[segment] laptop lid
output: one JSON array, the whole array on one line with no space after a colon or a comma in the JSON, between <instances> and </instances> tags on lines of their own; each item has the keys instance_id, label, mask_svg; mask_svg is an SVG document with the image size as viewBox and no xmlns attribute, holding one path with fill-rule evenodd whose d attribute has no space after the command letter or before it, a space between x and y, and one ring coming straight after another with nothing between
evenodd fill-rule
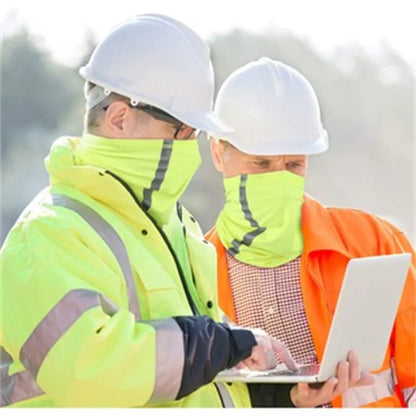
<instances>
[{"instance_id":1,"label":"laptop lid","mask_svg":"<svg viewBox=\"0 0 416 416\"><path fill-rule=\"evenodd\" d=\"M337 363L346 359L348 351L353 350L357 353L362 371L377 370L382 364L387 347L406 278L411 258L409 253L365 257L351 259L347 266L343 282L320 366L306 366L295 373L279 368L269 371L254 371L230 369L218 374L216 381L228 381L288 383L323 381L336 374ZM315 367L317 374L303 375L309 371L311 367Z\"/></svg>"}]
</instances>

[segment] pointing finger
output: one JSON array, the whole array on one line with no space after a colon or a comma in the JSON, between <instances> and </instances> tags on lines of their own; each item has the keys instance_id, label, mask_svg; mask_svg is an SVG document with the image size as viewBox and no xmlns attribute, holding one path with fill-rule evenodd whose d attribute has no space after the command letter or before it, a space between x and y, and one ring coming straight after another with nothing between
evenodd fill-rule
<instances>
[{"instance_id":1,"label":"pointing finger","mask_svg":"<svg viewBox=\"0 0 416 416\"><path fill-rule=\"evenodd\" d=\"M291 355L289 351L284 345L283 343L271 337L272 347L274 352L287 367L289 369L293 371L297 370L299 368L298 367Z\"/></svg>"}]
</instances>

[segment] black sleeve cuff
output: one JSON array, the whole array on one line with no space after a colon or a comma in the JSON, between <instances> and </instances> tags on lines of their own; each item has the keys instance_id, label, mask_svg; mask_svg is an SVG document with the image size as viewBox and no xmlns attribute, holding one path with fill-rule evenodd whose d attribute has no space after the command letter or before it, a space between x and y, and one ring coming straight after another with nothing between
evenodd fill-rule
<instances>
[{"instance_id":1,"label":"black sleeve cuff","mask_svg":"<svg viewBox=\"0 0 416 416\"><path fill-rule=\"evenodd\" d=\"M216 322L206 316L186 316L182 317L174 317L180 328L183 334L184 346L184 356L185 358L181 385L176 399L184 397L197 389L203 385L212 381L218 373L226 368L231 367L251 355L252 348L256 343L255 339L251 332L243 329L231 329L228 325Z\"/></svg>"},{"instance_id":2,"label":"black sleeve cuff","mask_svg":"<svg viewBox=\"0 0 416 416\"><path fill-rule=\"evenodd\" d=\"M249 383L248 388L252 405L252 407L280 407L293 408L295 407L290 398L290 392L294 384L284 383L279 384L265 383Z\"/></svg>"},{"instance_id":3,"label":"black sleeve cuff","mask_svg":"<svg viewBox=\"0 0 416 416\"><path fill-rule=\"evenodd\" d=\"M239 329L235 329L231 328L226 324L219 324L226 328L230 333L230 340L233 345L231 349L230 357L228 362L226 368L230 368L235 366L241 361L245 359L251 355L253 347L257 344L256 340L252 332L248 330L237 328Z\"/></svg>"}]
</instances>

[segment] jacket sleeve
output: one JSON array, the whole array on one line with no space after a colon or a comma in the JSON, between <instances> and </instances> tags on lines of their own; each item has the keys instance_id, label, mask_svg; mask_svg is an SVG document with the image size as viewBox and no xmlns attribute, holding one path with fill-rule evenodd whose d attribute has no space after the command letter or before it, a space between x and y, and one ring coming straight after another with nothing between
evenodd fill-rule
<instances>
[{"instance_id":1,"label":"jacket sleeve","mask_svg":"<svg viewBox=\"0 0 416 416\"><path fill-rule=\"evenodd\" d=\"M253 407L257 408L270 407L287 407L292 408L296 407L292 402L290 396L290 392L294 384L286 383L272 384L274 383L249 383L248 388L251 402Z\"/></svg>"},{"instance_id":2,"label":"jacket sleeve","mask_svg":"<svg viewBox=\"0 0 416 416\"><path fill-rule=\"evenodd\" d=\"M256 342L252 332L242 329L232 329L226 324L217 323L207 317L179 317L175 318L183 333L184 341L184 350L185 360L181 385L177 398L181 398L187 395L201 386L213 380L219 371L235 366L237 363L251 355L251 351Z\"/></svg>"},{"instance_id":3,"label":"jacket sleeve","mask_svg":"<svg viewBox=\"0 0 416 416\"><path fill-rule=\"evenodd\" d=\"M395 324L393 331L394 353L394 365L398 382L398 387L403 397L404 401L408 407L416 407L416 258L414 250L404 233L387 223L394 236L391 243L393 252L407 252L412 254L412 259L407 278L401 299Z\"/></svg>"},{"instance_id":4,"label":"jacket sleeve","mask_svg":"<svg viewBox=\"0 0 416 416\"><path fill-rule=\"evenodd\" d=\"M30 374L55 405L67 407L129 407L171 402L195 390L212 379L217 372L249 355L255 342L250 331L238 334L204 317L180 317L136 322L133 314L129 312L125 290L116 261L109 254L105 244L92 231L80 234L79 230L52 220L50 214L17 226L8 237L2 255L2 343L13 359L16 374ZM24 387L11 381L12 397L17 398Z\"/></svg>"}]
</instances>

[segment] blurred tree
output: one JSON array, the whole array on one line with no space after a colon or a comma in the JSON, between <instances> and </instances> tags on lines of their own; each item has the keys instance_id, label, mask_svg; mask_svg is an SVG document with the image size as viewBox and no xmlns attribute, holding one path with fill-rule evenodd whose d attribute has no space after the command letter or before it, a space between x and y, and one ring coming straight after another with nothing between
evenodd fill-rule
<instances>
[{"instance_id":1,"label":"blurred tree","mask_svg":"<svg viewBox=\"0 0 416 416\"><path fill-rule=\"evenodd\" d=\"M74 70L55 63L46 52L40 49L32 40L27 31L23 30L20 33L3 41L2 72L2 94L1 98L2 120L2 157L7 160L11 148L16 145L21 149L25 137L28 131L38 130L53 131L58 129L70 110L75 97L80 93L76 89L77 83L74 76Z\"/></svg>"},{"instance_id":2,"label":"blurred tree","mask_svg":"<svg viewBox=\"0 0 416 416\"><path fill-rule=\"evenodd\" d=\"M310 157L306 191L328 205L353 207L384 216L406 231L409 237L414 241L415 219L415 146L413 133L414 111L413 95L414 77L410 66L385 44L378 56L371 54L356 45L348 45L327 56L320 55L308 42L287 34L278 34L271 32L255 35L236 30L216 37L210 42L215 70L217 89L229 74L240 66L264 56L279 60L296 68L306 76L316 90L321 106L323 123L329 134L330 150L323 154ZM190 208L194 210L205 230L213 226L224 200L221 176L215 172L210 157L208 144L201 140L202 166L184 197Z\"/></svg>"},{"instance_id":3,"label":"blurred tree","mask_svg":"<svg viewBox=\"0 0 416 416\"><path fill-rule=\"evenodd\" d=\"M21 210L40 189L47 185L47 176L42 163L55 136L67 133L80 134L82 130L82 82L75 69L55 63L48 54L37 44L26 30L22 30L14 35L3 40L2 48L1 79L1 163L2 167L1 186L2 205L1 238L3 238ZM64 131L62 126L67 126L74 118L79 118L70 131Z\"/></svg>"},{"instance_id":4,"label":"blurred tree","mask_svg":"<svg viewBox=\"0 0 416 416\"><path fill-rule=\"evenodd\" d=\"M307 191L327 205L355 207L385 216L407 232L409 237L414 239L414 191L415 187L414 164L414 139L413 135L414 109L413 97L414 75L411 69L388 45L384 45L378 55L366 51L357 45L347 45L330 55L319 54L307 41L290 35L272 32L255 35L236 30L216 37L210 41L215 70L217 89L232 71L253 60L266 56L282 61L296 68L306 76L315 88L321 105L323 122L329 134L330 149L327 153L310 157ZM53 139L62 134L81 135L84 102L82 94L82 79L77 72L80 65L85 63L96 41L91 34L87 36L82 59L71 68L56 64L25 30L16 35L3 40L1 108L2 124L2 240L24 206L48 182L43 162ZM200 141L202 164L182 200L198 218L205 232L213 225L223 202L222 180L211 162L208 139L203 134Z\"/></svg>"}]
</instances>

